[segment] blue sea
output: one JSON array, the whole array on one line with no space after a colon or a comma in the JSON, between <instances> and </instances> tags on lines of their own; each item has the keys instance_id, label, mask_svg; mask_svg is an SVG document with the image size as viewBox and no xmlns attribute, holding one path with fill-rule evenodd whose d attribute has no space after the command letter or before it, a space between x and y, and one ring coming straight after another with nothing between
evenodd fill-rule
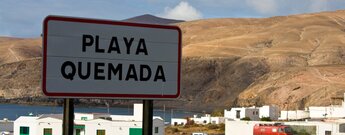
<instances>
[{"instance_id":1,"label":"blue sea","mask_svg":"<svg viewBox=\"0 0 345 135\"><path fill-rule=\"evenodd\" d=\"M49 106L31 105L9 104L0 104L0 119L6 118L10 120L14 120L18 118L20 116L28 116L30 113L36 116L36 115L45 114L58 114L58 113L62 114L63 112L63 107L59 106ZM187 112L182 110L166 109L164 112L164 109L154 109L154 116L161 116L166 122L170 122L171 121L171 117L178 118L182 118L189 117L194 116L192 115L196 113L191 112ZM75 107L75 112L92 113L108 113L108 108L104 107ZM110 114L119 115L132 115L133 113L133 106L130 106L126 108L124 107L111 107L109 108L109 112Z\"/></svg>"}]
</instances>

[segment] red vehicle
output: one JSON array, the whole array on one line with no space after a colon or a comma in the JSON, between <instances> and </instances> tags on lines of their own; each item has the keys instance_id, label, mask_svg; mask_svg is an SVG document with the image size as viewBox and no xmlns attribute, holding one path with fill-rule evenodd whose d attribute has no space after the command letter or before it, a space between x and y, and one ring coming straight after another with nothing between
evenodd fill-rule
<instances>
[{"instance_id":1,"label":"red vehicle","mask_svg":"<svg viewBox=\"0 0 345 135\"><path fill-rule=\"evenodd\" d=\"M285 125L282 125L278 123L279 124L256 124L254 127L253 131L253 135L293 135L291 128Z\"/></svg>"}]
</instances>

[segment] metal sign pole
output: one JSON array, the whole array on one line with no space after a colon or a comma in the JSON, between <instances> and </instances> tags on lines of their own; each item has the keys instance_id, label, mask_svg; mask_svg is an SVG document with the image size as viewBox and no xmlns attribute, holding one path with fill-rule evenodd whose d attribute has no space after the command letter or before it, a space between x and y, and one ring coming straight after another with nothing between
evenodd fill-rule
<instances>
[{"instance_id":1,"label":"metal sign pole","mask_svg":"<svg viewBox=\"0 0 345 135\"><path fill-rule=\"evenodd\" d=\"M73 99L64 99L64 104L63 108L64 106L63 121L63 135L73 135L74 119L74 104Z\"/></svg>"},{"instance_id":2,"label":"metal sign pole","mask_svg":"<svg viewBox=\"0 0 345 135\"><path fill-rule=\"evenodd\" d=\"M143 135L152 135L153 127L153 100L143 100L143 120L142 124L143 130Z\"/></svg>"}]
</instances>

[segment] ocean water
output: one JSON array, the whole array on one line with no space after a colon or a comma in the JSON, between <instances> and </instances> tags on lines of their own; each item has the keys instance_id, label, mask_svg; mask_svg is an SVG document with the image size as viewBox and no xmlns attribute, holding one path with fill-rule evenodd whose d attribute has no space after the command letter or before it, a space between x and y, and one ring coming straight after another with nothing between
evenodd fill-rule
<instances>
[{"instance_id":1,"label":"ocean water","mask_svg":"<svg viewBox=\"0 0 345 135\"><path fill-rule=\"evenodd\" d=\"M6 118L10 120L14 120L16 119L20 116L27 116L31 113L36 116L36 115L45 114L62 114L63 112L63 107L59 106L47 106L31 105L9 104L0 104L0 119ZM170 122L171 121L171 117L178 118L192 117L195 112L189 112L181 110L167 109L165 111L162 109L154 109L154 116L161 116L166 122ZM90 113L108 113L108 108L104 107L75 107L75 112ZM126 108L122 107L111 107L109 108L109 112L110 114L119 115L132 115L133 113L133 106L130 106Z\"/></svg>"}]
</instances>

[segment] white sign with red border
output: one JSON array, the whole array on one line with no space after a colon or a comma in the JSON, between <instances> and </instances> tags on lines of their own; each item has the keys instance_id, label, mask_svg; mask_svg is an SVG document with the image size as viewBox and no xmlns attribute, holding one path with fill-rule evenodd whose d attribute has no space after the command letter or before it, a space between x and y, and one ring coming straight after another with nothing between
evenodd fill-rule
<instances>
[{"instance_id":1,"label":"white sign with red border","mask_svg":"<svg viewBox=\"0 0 345 135\"><path fill-rule=\"evenodd\" d=\"M42 88L45 95L53 97L73 98L78 97L113 98L144 99L168 99L177 98L180 94L181 48L181 31L178 27L174 26L143 24L92 19L79 18L56 16L47 16L43 23L43 67Z\"/></svg>"}]
</instances>

